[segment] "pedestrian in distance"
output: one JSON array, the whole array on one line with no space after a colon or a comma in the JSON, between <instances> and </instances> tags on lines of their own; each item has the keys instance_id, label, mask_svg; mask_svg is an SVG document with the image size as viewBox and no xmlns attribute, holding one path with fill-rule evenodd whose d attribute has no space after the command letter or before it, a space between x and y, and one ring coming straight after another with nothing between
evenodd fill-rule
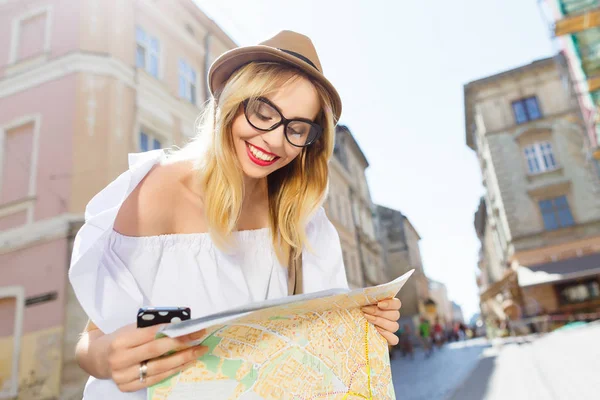
<instances>
[{"instance_id":1,"label":"pedestrian in distance","mask_svg":"<svg viewBox=\"0 0 600 400\"><path fill-rule=\"evenodd\" d=\"M444 343L444 341L443 328L440 322L440 318L436 317L435 323L433 327L433 340L434 344L438 347L438 349L442 347Z\"/></svg>"},{"instance_id":2,"label":"pedestrian in distance","mask_svg":"<svg viewBox=\"0 0 600 400\"><path fill-rule=\"evenodd\" d=\"M404 324L401 335L399 337L400 342L399 343L401 353L403 357L409 356L412 361L414 359L414 355L413 336L411 328L409 324Z\"/></svg>"},{"instance_id":3,"label":"pedestrian in distance","mask_svg":"<svg viewBox=\"0 0 600 400\"><path fill-rule=\"evenodd\" d=\"M433 346L431 334L431 326L429 320L425 318L421 318L421 321L419 327L419 332L425 353L426 358L430 357L433 351Z\"/></svg>"}]
</instances>

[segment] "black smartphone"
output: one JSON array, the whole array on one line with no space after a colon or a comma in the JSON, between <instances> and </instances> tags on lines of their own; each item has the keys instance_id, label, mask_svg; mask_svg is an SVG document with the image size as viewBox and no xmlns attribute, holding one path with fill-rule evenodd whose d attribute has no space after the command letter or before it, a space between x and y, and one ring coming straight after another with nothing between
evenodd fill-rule
<instances>
[{"instance_id":1,"label":"black smartphone","mask_svg":"<svg viewBox=\"0 0 600 400\"><path fill-rule=\"evenodd\" d=\"M139 309L137 316L137 327L142 328L165 323L175 323L191 319L191 311L189 307L144 307Z\"/></svg>"}]
</instances>

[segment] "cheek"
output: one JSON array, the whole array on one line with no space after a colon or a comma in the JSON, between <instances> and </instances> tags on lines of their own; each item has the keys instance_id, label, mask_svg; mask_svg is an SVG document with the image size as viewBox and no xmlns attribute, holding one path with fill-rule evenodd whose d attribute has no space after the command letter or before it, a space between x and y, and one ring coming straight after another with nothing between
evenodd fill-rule
<instances>
[{"instance_id":1,"label":"cheek","mask_svg":"<svg viewBox=\"0 0 600 400\"><path fill-rule=\"evenodd\" d=\"M234 139L238 139L246 135L243 133L246 131L245 122L244 124L245 120L241 115L239 115L235 117L231 126L231 133Z\"/></svg>"},{"instance_id":2,"label":"cheek","mask_svg":"<svg viewBox=\"0 0 600 400\"><path fill-rule=\"evenodd\" d=\"M284 165L286 165L293 161L298 157L300 157L302 150L302 149L294 147L290 145L286 146L286 156Z\"/></svg>"}]
</instances>

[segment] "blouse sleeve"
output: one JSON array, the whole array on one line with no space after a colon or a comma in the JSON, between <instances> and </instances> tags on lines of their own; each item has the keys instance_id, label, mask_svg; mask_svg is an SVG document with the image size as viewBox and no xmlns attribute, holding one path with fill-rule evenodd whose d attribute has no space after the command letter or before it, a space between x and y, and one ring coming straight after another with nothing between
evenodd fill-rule
<instances>
[{"instance_id":1,"label":"blouse sleeve","mask_svg":"<svg viewBox=\"0 0 600 400\"><path fill-rule=\"evenodd\" d=\"M144 302L143 296L132 274L125 268L119 268L108 263L101 263L103 253L106 249L106 241L113 228L116 217L123 202L143 178L160 159L162 155L162 149L150 152L129 155L129 169L96 195L87 205L85 213L85 222L75 237L69 272L69 279L78 300L87 315L102 332L110 333L127 324L135 322L138 309Z\"/></svg>"},{"instance_id":2,"label":"blouse sleeve","mask_svg":"<svg viewBox=\"0 0 600 400\"><path fill-rule=\"evenodd\" d=\"M342 254L342 250L338 232L326 215L324 209L320 208L308 224L306 232L309 245L303 250L302 261L304 291L307 293L336 288L341 288L348 289L348 284Z\"/></svg>"}]
</instances>

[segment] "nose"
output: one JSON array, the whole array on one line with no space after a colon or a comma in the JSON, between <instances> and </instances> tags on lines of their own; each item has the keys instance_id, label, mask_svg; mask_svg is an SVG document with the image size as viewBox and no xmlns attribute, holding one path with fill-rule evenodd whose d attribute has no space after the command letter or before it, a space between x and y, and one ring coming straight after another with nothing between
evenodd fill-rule
<instances>
[{"instance_id":1,"label":"nose","mask_svg":"<svg viewBox=\"0 0 600 400\"><path fill-rule=\"evenodd\" d=\"M275 129L271 131L263 132L261 136L262 141L274 152L277 150L283 149L285 145L286 141L284 130L284 125L282 124Z\"/></svg>"}]
</instances>

